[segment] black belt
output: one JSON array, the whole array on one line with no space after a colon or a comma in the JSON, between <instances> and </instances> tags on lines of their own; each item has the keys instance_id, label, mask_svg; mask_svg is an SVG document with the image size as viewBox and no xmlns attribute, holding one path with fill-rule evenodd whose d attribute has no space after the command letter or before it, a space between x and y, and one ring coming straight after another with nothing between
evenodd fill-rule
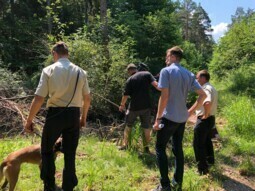
<instances>
[{"instance_id":1,"label":"black belt","mask_svg":"<svg viewBox=\"0 0 255 191\"><path fill-rule=\"evenodd\" d=\"M198 119L200 119L204 116L202 115L197 116ZM215 117L214 115L213 115L211 115L206 118Z\"/></svg>"},{"instance_id":2,"label":"black belt","mask_svg":"<svg viewBox=\"0 0 255 191\"><path fill-rule=\"evenodd\" d=\"M69 110L73 110L80 109L80 107L50 107L49 106L48 111L56 111Z\"/></svg>"}]
</instances>

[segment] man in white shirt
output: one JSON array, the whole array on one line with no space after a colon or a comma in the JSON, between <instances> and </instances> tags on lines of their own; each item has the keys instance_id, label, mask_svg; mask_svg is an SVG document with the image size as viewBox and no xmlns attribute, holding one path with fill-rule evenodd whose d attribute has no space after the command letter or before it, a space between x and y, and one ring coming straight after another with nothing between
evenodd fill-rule
<instances>
[{"instance_id":1,"label":"man in white shirt","mask_svg":"<svg viewBox=\"0 0 255 191\"><path fill-rule=\"evenodd\" d=\"M85 126L86 122L87 114L90 104L90 91L87 79L87 73L83 70L69 61L68 58L68 46L63 42L58 42L53 47L52 52L53 58L55 63L43 69L39 83L35 93L35 96L32 102L29 115L23 129L31 133L33 130L33 119L42 106L45 97L49 96L47 103L48 114L47 114L42 136L41 145L42 164L41 171L41 178L44 183L44 191L51 191L55 190L55 168L53 146L57 139L62 135L62 145L63 149L65 166L64 167L63 174L62 189L66 191L72 191L73 189L78 183L75 171L75 161L76 149L78 145L80 127ZM81 116L80 113L80 108L81 110Z\"/></svg>"},{"instance_id":2,"label":"man in white shirt","mask_svg":"<svg viewBox=\"0 0 255 191\"><path fill-rule=\"evenodd\" d=\"M194 137L193 144L198 170L201 176L202 175L207 174L209 171L209 165L213 165L214 163L214 154L213 145L211 139L211 134L212 130L215 125L215 117L217 109L218 96L217 92L213 86L209 83L210 78L210 74L206 70L202 70L198 72L197 76L197 80L202 87L207 96L203 103L203 106L196 110L197 121L194 130Z\"/></svg>"}]
</instances>

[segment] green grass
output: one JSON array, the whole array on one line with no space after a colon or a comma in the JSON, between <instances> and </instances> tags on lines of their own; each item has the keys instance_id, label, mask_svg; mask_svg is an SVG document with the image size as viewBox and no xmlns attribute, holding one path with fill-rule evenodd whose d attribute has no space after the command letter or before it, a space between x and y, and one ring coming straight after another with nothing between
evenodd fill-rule
<instances>
[{"instance_id":1,"label":"green grass","mask_svg":"<svg viewBox=\"0 0 255 191\"><path fill-rule=\"evenodd\" d=\"M238 168L241 175L252 176L254 176L255 174L255 164L253 160L248 156L241 162L242 163L238 166L240 167Z\"/></svg>"},{"instance_id":2,"label":"green grass","mask_svg":"<svg viewBox=\"0 0 255 191\"><path fill-rule=\"evenodd\" d=\"M254 125L255 117L255 111L254 104L251 98L242 96L235 99L231 101L228 107L224 107L223 111L224 115L228 121L228 127L229 133L231 133L239 137L242 137L247 139L248 140L254 140L255 132L255 123Z\"/></svg>"},{"instance_id":3,"label":"green grass","mask_svg":"<svg viewBox=\"0 0 255 191\"><path fill-rule=\"evenodd\" d=\"M132 143L135 148L128 151L119 151L114 143L109 142L105 140L101 142L98 138L90 136L82 136L80 140L76 158L77 176L79 180L79 184L74 190L78 191L88 190L95 191L147 191L153 189L159 182L159 172L156 163L156 159L155 155L150 155L141 153L142 147L141 139L139 130L134 130L134 136L137 141ZM210 176L199 176L196 172L196 164L192 145L193 135L193 127L185 128L184 140L183 145L184 145L185 167L183 187L183 191L217 190L221 187L226 177L222 175L222 170L221 165L225 164L234 168L244 175L250 176L254 176L255 170L255 165L253 161L255 156L254 151L254 140L249 141L243 136L238 136L234 134L229 134L229 125L228 128L219 129L221 137L221 148L215 151L216 164L210 171ZM22 166L16 190L21 191L25 190L38 191L42 190L43 184L39 177L39 169L36 165L24 164ZM10 138L0 139L0 160L3 160L4 157L11 152L32 144L32 138L28 137L17 136L11 139ZM56 158L56 184L61 187L61 180L63 164L63 156L62 154ZM174 159L171 150L171 146L168 146L167 152L169 157L169 161L171 168L169 172L169 177L172 178L173 174ZM154 153L155 133L152 138L152 142L149 149ZM35 142L40 143L39 138Z\"/></svg>"},{"instance_id":4,"label":"green grass","mask_svg":"<svg viewBox=\"0 0 255 191\"><path fill-rule=\"evenodd\" d=\"M159 182L159 173L157 168L155 155L141 154L143 153L132 151L119 151L114 143L103 141L99 141L99 139L95 137L82 137L80 140L76 158L77 176L79 180L79 184L75 189L75 191L89 190L100 191L140 191L153 189ZM39 177L39 169L37 165L25 164L22 166L16 190L21 191L25 190L38 191L42 190L43 185ZM211 186L211 180L206 177L200 177L196 172L196 168L194 163L190 163L185 169L183 189L185 191L191 191L189 190L199 191L203 188ZM19 136L14 139L4 139L0 140L0 149L1 153L0 157L1 161L8 153L31 144L31 139ZM62 154L56 158L56 182L58 186L61 186L61 177L63 165L63 156ZM173 166L173 155L168 152L171 156L169 161ZM173 173L170 169L170 179ZM40 140L36 140L38 144ZM151 151L155 151L152 147ZM192 152L190 148L188 152ZM217 187L216 183L213 187Z\"/></svg>"}]
</instances>

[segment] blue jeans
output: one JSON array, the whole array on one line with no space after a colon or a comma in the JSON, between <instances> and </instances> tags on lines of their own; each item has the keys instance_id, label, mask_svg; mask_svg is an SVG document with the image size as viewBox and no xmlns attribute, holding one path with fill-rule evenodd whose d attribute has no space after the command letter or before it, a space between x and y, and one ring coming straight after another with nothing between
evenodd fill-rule
<instances>
[{"instance_id":1,"label":"blue jeans","mask_svg":"<svg viewBox=\"0 0 255 191\"><path fill-rule=\"evenodd\" d=\"M58 138L62 135L62 144L64 156L64 167L63 174L62 189L65 191L72 191L74 187L78 184L78 182L75 171L75 160L76 150L78 145L80 124L79 118L80 116L80 109L72 107L73 108L50 108L47 115L45 124L43 130L41 145L42 164L41 173L41 178L44 183L44 191L55 191L55 166L54 159L53 146Z\"/></svg>"},{"instance_id":2,"label":"blue jeans","mask_svg":"<svg viewBox=\"0 0 255 191\"><path fill-rule=\"evenodd\" d=\"M157 131L156 152L157 160L160 172L161 177L160 180L162 188L170 186L170 181L168 175L168 159L166 153L166 146L172 136L172 150L175 157L175 166L174 179L178 184L180 188L181 186L183 181L184 163L184 158L182 144L183 137L185 126L185 122L183 123L177 123L169 120L165 118L163 118L160 124L164 124L164 126L161 130Z\"/></svg>"}]
</instances>

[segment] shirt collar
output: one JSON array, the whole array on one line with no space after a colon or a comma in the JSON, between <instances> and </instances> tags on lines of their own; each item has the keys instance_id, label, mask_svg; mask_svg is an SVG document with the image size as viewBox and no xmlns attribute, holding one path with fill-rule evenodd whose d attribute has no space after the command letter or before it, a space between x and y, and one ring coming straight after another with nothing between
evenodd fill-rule
<instances>
[{"instance_id":1,"label":"shirt collar","mask_svg":"<svg viewBox=\"0 0 255 191\"><path fill-rule=\"evenodd\" d=\"M61 58L57 60L57 62L65 66L67 66L71 63L70 62L68 58Z\"/></svg>"},{"instance_id":2,"label":"shirt collar","mask_svg":"<svg viewBox=\"0 0 255 191\"><path fill-rule=\"evenodd\" d=\"M173 63L170 65L180 66L180 63Z\"/></svg>"},{"instance_id":3,"label":"shirt collar","mask_svg":"<svg viewBox=\"0 0 255 191\"><path fill-rule=\"evenodd\" d=\"M57 62L62 62L60 63L65 62L70 62L68 58L59 58Z\"/></svg>"},{"instance_id":4,"label":"shirt collar","mask_svg":"<svg viewBox=\"0 0 255 191\"><path fill-rule=\"evenodd\" d=\"M209 84L211 83L207 82L201 87L204 87L208 85L211 85Z\"/></svg>"}]
</instances>

